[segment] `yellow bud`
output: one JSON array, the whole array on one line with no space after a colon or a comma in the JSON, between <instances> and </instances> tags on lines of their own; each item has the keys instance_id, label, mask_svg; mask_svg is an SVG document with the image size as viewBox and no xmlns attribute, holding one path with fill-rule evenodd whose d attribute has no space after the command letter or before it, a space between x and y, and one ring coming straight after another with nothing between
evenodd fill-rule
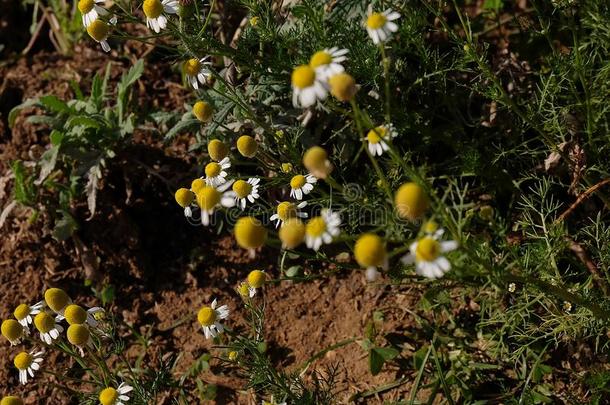
<instances>
[{"instance_id":1,"label":"yellow bud","mask_svg":"<svg viewBox=\"0 0 610 405\"><path fill-rule=\"evenodd\" d=\"M67 306L64 313L64 318L65 316L67 322L71 325L76 324L82 324L86 322L87 318L87 313L80 305L72 304Z\"/></svg>"},{"instance_id":2,"label":"yellow bud","mask_svg":"<svg viewBox=\"0 0 610 405\"><path fill-rule=\"evenodd\" d=\"M38 330L42 333L47 333L52 330L55 326L55 319L51 316L45 312L39 312L34 319L34 324Z\"/></svg>"},{"instance_id":3,"label":"yellow bud","mask_svg":"<svg viewBox=\"0 0 610 405\"><path fill-rule=\"evenodd\" d=\"M197 101L194 105L192 111L193 115L201 122L206 122L210 121L210 120L213 115L213 107L208 103L204 101Z\"/></svg>"},{"instance_id":4,"label":"yellow bud","mask_svg":"<svg viewBox=\"0 0 610 405\"><path fill-rule=\"evenodd\" d=\"M346 73L339 73L329 78L328 82L330 89L331 94L340 101L345 102L349 101L353 99L358 90L355 80L352 76Z\"/></svg>"},{"instance_id":5,"label":"yellow bud","mask_svg":"<svg viewBox=\"0 0 610 405\"><path fill-rule=\"evenodd\" d=\"M243 135L237 139L237 148L240 154L245 157L250 158L254 157L256 154L258 149L258 145L256 141L253 137L247 135Z\"/></svg>"},{"instance_id":6,"label":"yellow bud","mask_svg":"<svg viewBox=\"0 0 610 405\"><path fill-rule=\"evenodd\" d=\"M223 159L228 155L229 151L228 147L221 141L217 139L212 139L208 144L208 153L212 160L219 162Z\"/></svg>"},{"instance_id":7,"label":"yellow bud","mask_svg":"<svg viewBox=\"0 0 610 405\"><path fill-rule=\"evenodd\" d=\"M86 14L91 11L94 7L95 3L94 4L94 0L79 0L78 4L78 8L82 15Z\"/></svg>"},{"instance_id":8,"label":"yellow bud","mask_svg":"<svg viewBox=\"0 0 610 405\"><path fill-rule=\"evenodd\" d=\"M327 177L333 169L332 165L328 159L327 152L322 148L318 146L315 146L308 149L305 153L303 157L303 164L311 174L318 178L322 178L323 179Z\"/></svg>"},{"instance_id":9,"label":"yellow bud","mask_svg":"<svg viewBox=\"0 0 610 405\"><path fill-rule=\"evenodd\" d=\"M189 190L185 188L181 188L176 191L175 195L175 199L178 204L182 207L184 208L190 205L193 201L195 197L195 194Z\"/></svg>"},{"instance_id":10,"label":"yellow bud","mask_svg":"<svg viewBox=\"0 0 610 405\"><path fill-rule=\"evenodd\" d=\"M55 312L61 312L66 306L70 300L69 296L62 289L56 288L50 288L45 291L44 296L47 306Z\"/></svg>"},{"instance_id":11,"label":"yellow bud","mask_svg":"<svg viewBox=\"0 0 610 405\"><path fill-rule=\"evenodd\" d=\"M267 231L263 226L259 220L250 216L239 218L235 225L234 234L238 245L246 249L254 249L263 246L267 238Z\"/></svg>"},{"instance_id":12,"label":"yellow bud","mask_svg":"<svg viewBox=\"0 0 610 405\"><path fill-rule=\"evenodd\" d=\"M228 354L228 358L230 361L234 361L237 360L238 356L238 352L236 351L230 351Z\"/></svg>"},{"instance_id":13,"label":"yellow bud","mask_svg":"<svg viewBox=\"0 0 610 405\"><path fill-rule=\"evenodd\" d=\"M0 405L22 405L24 404L22 400L18 397L14 396L5 396L0 401Z\"/></svg>"},{"instance_id":14,"label":"yellow bud","mask_svg":"<svg viewBox=\"0 0 610 405\"><path fill-rule=\"evenodd\" d=\"M206 184L205 180L200 178L196 178L198 179L193 180L191 184L191 189L193 193L198 194L199 192Z\"/></svg>"},{"instance_id":15,"label":"yellow bud","mask_svg":"<svg viewBox=\"0 0 610 405\"><path fill-rule=\"evenodd\" d=\"M210 211L214 209L214 207L220 203L221 195L214 187L205 185L201 188L197 194L197 203L202 210Z\"/></svg>"},{"instance_id":16,"label":"yellow bud","mask_svg":"<svg viewBox=\"0 0 610 405\"><path fill-rule=\"evenodd\" d=\"M20 323L13 319L8 319L3 321L0 328L2 334L5 338L11 342L15 342L23 336L24 332L24 328Z\"/></svg>"},{"instance_id":17,"label":"yellow bud","mask_svg":"<svg viewBox=\"0 0 610 405\"><path fill-rule=\"evenodd\" d=\"M72 344L80 347L85 345L89 341L90 335L89 329L85 325L81 324L73 324L68 327L67 334L68 341Z\"/></svg>"},{"instance_id":18,"label":"yellow bud","mask_svg":"<svg viewBox=\"0 0 610 405\"><path fill-rule=\"evenodd\" d=\"M356 242L354 249L355 258L358 264L362 267L378 267L383 265L386 257L386 250L382 239L377 235L369 233L362 234Z\"/></svg>"},{"instance_id":19,"label":"yellow bud","mask_svg":"<svg viewBox=\"0 0 610 405\"><path fill-rule=\"evenodd\" d=\"M279 231L279 237L282 242L282 247L286 249L293 249L303 242L304 238L305 238L306 228L302 221L296 218L292 218L285 221L282 225Z\"/></svg>"},{"instance_id":20,"label":"yellow bud","mask_svg":"<svg viewBox=\"0 0 610 405\"><path fill-rule=\"evenodd\" d=\"M95 40L100 42L108 38L109 27L106 23L99 19L95 19L87 28L87 33Z\"/></svg>"},{"instance_id":21,"label":"yellow bud","mask_svg":"<svg viewBox=\"0 0 610 405\"><path fill-rule=\"evenodd\" d=\"M265 282L266 276L264 272L260 270L253 270L248 274L247 279L248 285L254 288L259 288L263 286Z\"/></svg>"},{"instance_id":22,"label":"yellow bud","mask_svg":"<svg viewBox=\"0 0 610 405\"><path fill-rule=\"evenodd\" d=\"M282 163L281 165L281 169L283 173L288 173L293 170L293 165L290 163Z\"/></svg>"},{"instance_id":23,"label":"yellow bud","mask_svg":"<svg viewBox=\"0 0 610 405\"><path fill-rule=\"evenodd\" d=\"M426 212L429 207L429 200L423 188L415 183L411 182L402 185L395 194L395 204L398 216L405 219L414 220L420 217Z\"/></svg>"}]
</instances>

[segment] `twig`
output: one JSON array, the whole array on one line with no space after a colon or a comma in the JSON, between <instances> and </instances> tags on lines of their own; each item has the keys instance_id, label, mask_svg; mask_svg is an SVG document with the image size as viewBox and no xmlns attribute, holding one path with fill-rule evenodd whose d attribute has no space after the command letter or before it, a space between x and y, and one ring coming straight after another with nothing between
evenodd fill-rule
<instances>
[{"instance_id":1,"label":"twig","mask_svg":"<svg viewBox=\"0 0 610 405\"><path fill-rule=\"evenodd\" d=\"M578 205L579 205L602 187L605 185L610 183L610 177L592 186L588 189L579 195L576 201L565 211L559 216L555 222L561 222L576 209Z\"/></svg>"},{"instance_id":2,"label":"twig","mask_svg":"<svg viewBox=\"0 0 610 405\"><path fill-rule=\"evenodd\" d=\"M569 244L569 248L580 260L590 272L596 285L603 291L606 296L609 295L608 286L603 282L603 278L599 270L595 264L591 259L583 247L578 243L569 237L564 237Z\"/></svg>"}]
</instances>

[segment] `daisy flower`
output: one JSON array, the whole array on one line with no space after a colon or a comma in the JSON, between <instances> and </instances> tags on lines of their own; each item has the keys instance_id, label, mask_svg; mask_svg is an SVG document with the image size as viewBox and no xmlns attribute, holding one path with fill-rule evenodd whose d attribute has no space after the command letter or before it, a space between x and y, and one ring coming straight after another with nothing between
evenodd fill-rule
<instances>
[{"instance_id":1,"label":"daisy flower","mask_svg":"<svg viewBox=\"0 0 610 405\"><path fill-rule=\"evenodd\" d=\"M302 200L304 195L309 194L314 188L313 184L317 183L317 178L310 174L306 175L296 175L291 178L290 183L291 190L290 192L290 196L298 200Z\"/></svg>"},{"instance_id":2,"label":"daisy flower","mask_svg":"<svg viewBox=\"0 0 610 405\"><path fill-rule=\"evenodd\" d=\"M325 81L332 76L343 72L345 68L340 64L348 58L345 56L349 51L346 49L340 49L336 46L331 48L316 52L310 59L309 66L315 70L316 76L321 80Z\"/></svg>"},{"instance_id":3,"label":"daisy flower","mask_svg":"<svg viewBox=\"0 0 610 405\"><path fill-rule=\"evenodd\" d=\"M191 84L194 89L198 89L199 83L204 84L206 83L208 77L210 77L211 73L208 67L212 64L208 59L210 57L205 57L200 59L194 58L187 60L184 64L184 70L186 77L187 81Z\"/></svg>"},{"instance_id":4,"label":"daisy flower","mask_svg":"<svg viewBox=\"0 0 610 405\"><path fill-rule=\"evenodd\" d=\"M210 306L204 306L198 311L197 318L202 328L207 339L215 337L220 333L222 333L224 329L220 321L229 317L229 310L227 305L223 305L217 308L217 301L215 298Z\"/></svg>"},{"instance_id":5,"label":"daisy flower","mask_svg":"<svg viewBox=\"0 0 610 405\"><path fill-rule=\"evenodd\" d=\"M391 125L386 126L382 125L370 130L365 138L368 142L368 149L372 156L377 156L375 155L381 156L384 151L388 151L389 147L386 142L396 137L397 133Z\"/></svg>"},{"instance_id":6,"label":"daisy flower","mask_svg":"<svg viewBox=\"0 0 610 405\"><path fill-rule=\"evenodd\" d=\"M225 170L231 168L231 163L229 157L225 157L219 162L211 162L206 165L204 171L206 176L204 181L209 185L215 187L225 183L226 181L227 172Z\"/></svg>"},{"instance_id":7,"label":"daisy flower","mask_svg":"<svg viewBox=\"0 0 610 405\"><path fill-rule=\"evenodd\" d=\"M276 221L276 229L285 221L292 218L308 218L308 214L304 212L300 212L299 210L307 206L307 202L305 200L297 205L291 202L283 201L278 204L276 209L276 213L271 216L270 219L272 221Z\"/></svg>"},{"instance_id":8,"label":"daisy flower","mask_svg":"<svg viewBox=\"0 0 610 405\"><path fill-rule=\"evenodd\" d=\"M86 29L90 37L100 44L104 52L110 52L110 47L107 41L110 27L107 23L99 19L96 19L89 24ZM110 21L111 25L116 23L116 18L112 18Z\"/></svg>"},{"instance_id":9,"label":"daisy flower","mask_svg":"<svg viewBox=\"0 0 610 405\"><path fill-rule=\"evenodd\" d=\"M232 189L235 194L235 200L238 205L244 210L248 200L251 204L260 196L258 192L260 179L258 178L250 178L246 181L242 180L238 180L233 183Z\"/></svg>"},{"instance_id":10,"label":"daisy flower","mask_svg":"<svg viewBox=\"0 0 610 405\"><path fill-rule=\"evenodd\" d=\"M97 327L98 323L96 315L105 311L100 307L93 307L86 310L80 306L75 304L69 304L65 309L63 315L58 315L58 320L66 319L66 320L69 325L82 324L86 324L92 327Z\"/></svg>"},{"instance_id":11,"label":"daisy flower","mask_svg":"<svg viewBox=\"0 0 610 405\"><path fill-rule=\"evenodd\" d=\"M197 204L200 208L201 212L201 221L204 226L208 226L210 222L210 218L217 207L222 206L228 208L235 206L235 193L231 191L226 192L226 188L232 184L230 183L225 183L218 189L209 185L202 186L196 194L196 198Z\"/></svg>"},{"instance_id":12,"label":"daisy flower","mask_svg":"<svg viewBox=\"0 0 610 405\"><path fill-rule=\"evenodd\" d=\"M305 108L313 106L318 100L324 100L327 96L328 92L323 83L323 80L316 73L315 69L308 65L302 65L295 68L292 73L291 79L293 90L293 105L296 107L303 107Z\"/></svg>"},{"instance_id":13,"label":"daisy flower","mask_svg":"<svg viewBox=\"0 0 610 405\"><path fill-rule=\"evenodd\" d=\"M44 300L47 307L57 314L62 315L66 307L72 302L70 298L64 290L57 288L50 288L45 291L44 296Z\"/></svg>"},{"instance_id":14,"label":"daisy flower","mask_svg":"<svg viewBox=\"0 0 610 405\"><path fill-rule=\"evenodd\" d=\"M178 10L178 0L144 0L143 6L143 10L146 17L147 26L157 33L166 28L167 22L167 17L162 13L171 14L176 14Z\"/></svg>"},{"instance_id":15,"label":"daisy flower","mask_svg":"<svg viewBox=\"0 0 610 405\"><path fill-rule=\"evenodd\" d=\"M129 396L125 394L127 394L133 390L133 387L123 382L115 389L114 387L107 387L102 390L99 395L99 400L101 405L124 405L124 403L130 400Z\"/></svg>"},{"instance_id":16,"label":"daisy flower","mask_svg":"<svg viewBox=\"0 0 610 405\"><path fill-rule=\"evenodd\" d=\"M27 329L19 322L13 319L8 319L3 321L0 328L2 335L10 342L11 346L16 345L20 343Z\"/></svg>"},{"instance_id":17,"label":"daisy flower","mask_svg":"<svg viewBox=\"0 0 610 405\"><path fill-rule=\"evenodd\" d=\"M451 269L451 263L441 254L457 249L458 245L456 241L439 241L436 236L425 235L425 236L411 244L409 253L401 258L402 263L407 264L416 264L416 274L429 278L440 278Z\"/></svg>"},{"instance_id":18,"label":"daisy flower","mask_svg":"<svg viewBox=\"0 0 610 405\"><path fill-rule=\"evenodd\" d=\"M28 327L28 325L32 324L33 320L32 316L34 316L40 312L44 305L44 301L41 301L31 306L27 304L21 304L15 308L14 313L13 312L15 318L19 323L25 327Z\"/></svg>"},{"instance_id":19,"label":"daisy flower","mask_svg":"<svg viewBox=\"0 0 610 405\"><path fill-rule=\"evenodd\" d=\"M73 324L68 327L67 334L67 338L70 343L78 348L82 356L84 356L84 346L92 347L91 333L88 327L84 324Z\"/></svg>"},{"instance_id":20,"label":"daisy flower","mask_svg":"<svg viewBox=\"0 0 610 405\"><path fill-rule=\"evenodd\" d=\"M15 366L19 372L19 379L20 383L26 385L28 378L28 373L31 378L35 377L34 376L34 372L40 370L40 364L43 360L42 355L45 352L41 351L35 352L33 351L29 353L23 351L15 356L13 362Z\"/></svg>"},{"instance_id":21,"label":"daisy flower","mask_svg":"<svg viewBox=\"0 0 610 405\"><path fill-rule=\"evenodd\" d=\"M317 251L323 243L326 244L331 244L333 237L339 236L341 220L338 213L334 213L328 209L323 209L320 216L312 218L306 225L306 229L305 240L307 247L311 248Z\"/></svg>"},{"instance_id":22,"label":"daisy flower","mask_svg":"<svg viewBox=\"0 0 610 405\"><path fill-rule=\"evenodd\" d=\"M371 6L369 6L368 14L366 24L367 31L374 44L379 44L384 42L390 38L392 33L398 31L398 25L393 21L400 18L400 14L390 9L388 9L381 13L373 12Z\"/></svg>"},{"instance_id":23,"label":"daisy flower","mask_svg":"<svg viewBox=\"0 0 610 405\"><path fill-rule=\"evenodd\" d=\"M86 28L93 23L97 19L99 15L106 15L107 11L103 8L98 5L106 0L79 0L78 4L78 8L82 16L82 20L83 24Z\"/></svg>"},{"instance_id":24,"label":"daisy flower","mask_svg":"<svg viewBox=\"0 0 610 405\"><path fill-rule=\"evenodd\" d=\"M194 200L195 200L195 196L194 192L188 189L184 188L179 188L175 193L175 199L178 204L183 208L185 217L190 218L192 215L192 211L191 206Z\"/></svg>"},{"instance_id":25,"label":"daisy flower","mask_svg":"<svg viewBox=\"0 0 610 405\"><path fill-rule=\"evenodd\" d=\"M40 339L47 344L50 345L54 342L52 341L59 338L61 332L65 329L58 323L54 317L43 311L37 314L34 319L34 324L40 334Z\"/></svg>"}]
</instances>

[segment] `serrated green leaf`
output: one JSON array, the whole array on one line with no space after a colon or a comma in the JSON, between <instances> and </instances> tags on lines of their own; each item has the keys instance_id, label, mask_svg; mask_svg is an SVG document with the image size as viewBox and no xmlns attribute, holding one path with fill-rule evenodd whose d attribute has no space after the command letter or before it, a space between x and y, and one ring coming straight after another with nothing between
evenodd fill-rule
<instances>
[{"instance_id":1,"label":"serrated green leaf","mask_svg":"<svg viewBox=\"0 0 610 405\"><path fill-rule=\"evenodd\" d=\"M55 146L59 146L61 143L65 135L57 130L53 130L50 135L49 137L52 145Z\"/></svg>"},{"instance_id":2,"label":"serrated green leaf","mask_svg":"<svg viewBox=\"0 0 610 405\"><path fill-rule=\"evenodd\" d=\"M66 113L71 111L67 104L55 96L53 95L47 95L39 98L39 102L42 106L51 111L59 113L66 112Z\"/></svg>"},{"instance_id":3,"label":"serrated green leaf","mask_svg":"<svg viewBox=\"0 0 610 405\"><path fill-rule=\"evenodd\" d=\"M66 211L62 211L62 218L56 221L52 234L53 238L59 241L64 241L70 238L73 234L78 228L78 225L74 218L68 213Z\"/></svg>"},{"instance_id":4,"label":"serrated green leaf","mask_svg":"<svg viewBox=\"0 0 610 405\"><path fill-rule=\"evenodd\" d=\"M196 126L197 125L201 125L197 119L190 119L186 120L180 121L167 132L164 138L165 142L170 140L177 135L182 132L184 132Z\"/></svg>"}]
</instances>

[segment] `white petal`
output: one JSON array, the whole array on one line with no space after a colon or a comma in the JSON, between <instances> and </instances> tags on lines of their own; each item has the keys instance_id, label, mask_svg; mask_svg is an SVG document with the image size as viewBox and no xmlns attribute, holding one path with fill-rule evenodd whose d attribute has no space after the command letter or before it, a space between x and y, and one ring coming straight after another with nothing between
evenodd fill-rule
<instances>
[{"instance_id":1,"label":"white petal","mask_svg":"<svg viewBox=\"0 0 610 405\"><path fill-rule=\"evenodd\" d=\"M458 248L458 242L454 241L445 241L440 243L441 247L441 252L443 252L443 253L452 251Z\"/></svg>"}]
</instances>

